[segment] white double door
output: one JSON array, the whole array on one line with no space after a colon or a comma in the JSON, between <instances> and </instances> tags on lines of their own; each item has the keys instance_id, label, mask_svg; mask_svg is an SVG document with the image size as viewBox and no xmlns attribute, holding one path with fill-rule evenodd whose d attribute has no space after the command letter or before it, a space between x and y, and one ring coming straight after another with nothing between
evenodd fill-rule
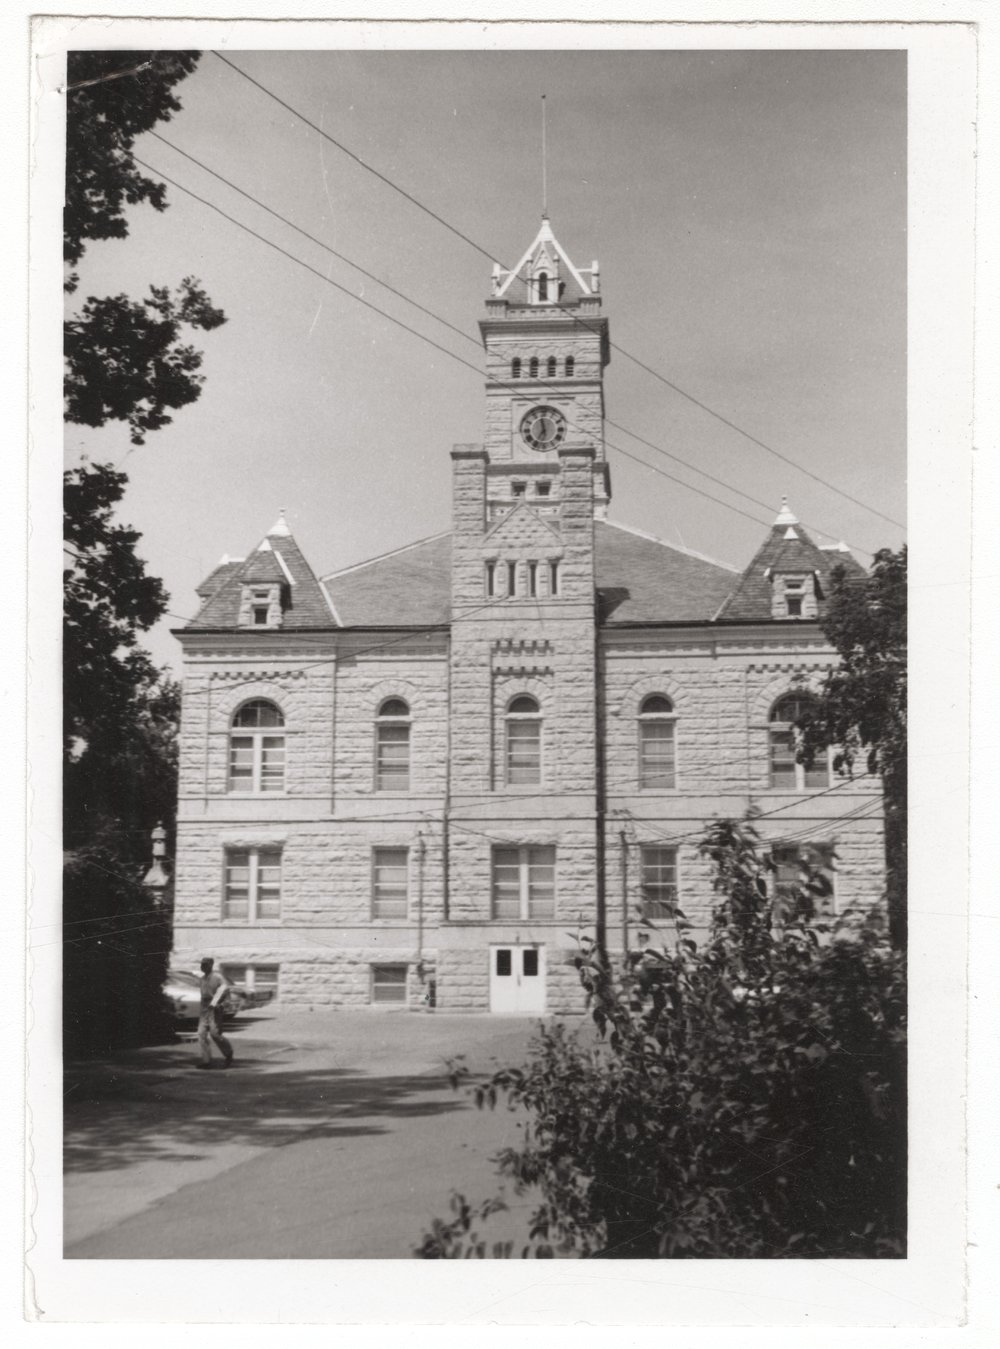
<instances>
[{"instance_id":1,"label":"white double door","mask_svg":"<svg viewBox=\"0 0 1000 1349\"><path fill-rule=\"evenodd\" d=\"M540 945L496 945L490 947L490 1009L492 1013L523 1014L527 1015L545 1012L545 947Z\"/></svg>"}]
</instances>

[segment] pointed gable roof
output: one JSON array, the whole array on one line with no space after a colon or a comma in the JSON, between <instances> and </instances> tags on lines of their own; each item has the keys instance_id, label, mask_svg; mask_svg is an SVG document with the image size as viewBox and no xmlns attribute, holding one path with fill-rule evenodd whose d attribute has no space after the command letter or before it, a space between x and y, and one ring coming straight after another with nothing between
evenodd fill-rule
<instances>
[{"instance_id":1,"label":"pointed gable roof","mask_svg":"<svg viewBox=\"0 0 1000 1349\"><path fill-rule=\"evenodd\" d=\"M190 627L226 628L237 626L244 585L279 584L286 587L281 626L282 630L338 626L326 594L298 546L282 513L249 558L233 561L224 560L196 591L204 602Z\"/></svg>"},{"instance_id":2,"label":"pointed gable roof","mask_svg":"<svg viewBox=\"0 0 1000 1349\"><path fill-rule=\"evenodd\" d=\"M547 214L544 214L538 232L514 268L507 272L497 264L494 268L494 299L507 298L516 303L524 303L529 296L528 278L533 277L543 263L562 262L566 272L561 278L566 287L562 296L550 295L551 302L559 299L563 303L571 302L583 296L595 296L597 292L596 277L597 263L590 268L577 268L554 234Z\"/></svg>"},{"instance_id":3,"label":"pointed gable roof","mask_svg":"<svg viewBox=\"0 0 1000 1349\"><path fill-rule=\"evenodd\" d=\"M783 573L814 575L818 582L820 615L823 611L823 596L828 593L831 573L840 564L849 571L864 572L849 552L824 549L816 545L783 499L782 507L764 541L718 612L717 622L755 622L772 620L772 576Z\"/></svg>"}]
</instances>

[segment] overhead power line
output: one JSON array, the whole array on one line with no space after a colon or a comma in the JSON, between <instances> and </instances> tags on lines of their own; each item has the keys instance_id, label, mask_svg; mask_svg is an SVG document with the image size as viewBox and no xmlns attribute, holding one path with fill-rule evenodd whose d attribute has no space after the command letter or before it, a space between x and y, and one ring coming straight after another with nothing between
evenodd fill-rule
<instances>
[{"instance_id":1,"label":"overhead power line","mask_svg":"<svg viewBox=\"0 0 1000 1349\"><path fill-rule=\"evenodd\" d=\"M228 213L216 204L136 155L136 162L190 197L214 211L235 226L309 272L323 282L337 290L471 370L481 379L482 372L479 366L467 360L418 330L334 280L313 266ZM672 482L746 518L758 525L767 526L768 522L665 471L606 439L606 445ZM513 391L524 386L504 385Z\"/></svg>"},{"instance_id":2,"label":"overhead power line","mask_svg":"<svg viewBox=\"0 0 1000 1349\"><path fill-rule=\"evenodd\" d=\"M753 444L851 503L901 529L905 528L903 523L849 493L761 439L715 409L615 342L610 342L611 348L681 397ZM213 55L364 169L492 263L499 261L494 253L470 237L393 180L370 164L291 104L217 50ZM566 312L562 305L552 306Z\"/></svg>"},{"instance_id":3,"label":"overhead power line","mask_svg":"<svg viewBox=\"0 0 1000 1349\"><path fill-rule=\"evenodd\" d=\"M480 350L479 340L379 277L311 233L189 152L154 130L151 135L244 198L348 266L456 334ZM739 495L766 511L773 509L773 505L762 501L644 437L610 418L604 417L606 424L707 480ZM557 388L559 382L541 379L536 382Z\"/></svg>"}]
</instances>

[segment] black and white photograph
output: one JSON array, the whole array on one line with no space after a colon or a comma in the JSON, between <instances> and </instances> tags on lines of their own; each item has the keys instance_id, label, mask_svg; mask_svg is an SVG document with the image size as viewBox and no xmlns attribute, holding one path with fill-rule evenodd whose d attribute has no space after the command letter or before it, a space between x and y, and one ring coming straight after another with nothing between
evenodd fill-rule
<instances>
[{"instance_id":1,"label":"black and white photograph","mask_svg":"<svg viewBox=\"0 0 1000 1349\"><path fill-rule=\"evenodd\" d=\"M59 995L51 1082L62 1099L57 1214L45 1237L66 1289L117 1268L118 1293L144 1274L251 1261L278 1280L308 1262L422 1282L413 1262L466 1261L449 1279L528 1261L620 1261L652 1283L637 1322L690 1319L662 1289L721 1279L749 1323L885 1324L894 1287L901 1322L949 1325L960 1283L957 1189L924 1199L924 1180L961 1174L957 1104L929 1143L927 1081L965 1049L933 1038L964 1023L958 925L966 896L928 892L932 824L958 810L940 742L909 742L910 541L922 604L963 542L967 450L957 443L950 471L913 405L914 240L928 227L911 194L924 154L913 91L928 58L888 31L823 30L823 41L664 31L643 43L553 29L542 42L337 33L333 40L143 21L70 25L44 48L64 147L34 268L62 290L61 872L31 926L35 986ZM964 334L942 358L945 410L967 354ZM937 1265L941 1298L914 1303L917 1270ZM937 561L926 548L929 484L944 535ZM972 142L956 147L956 183L967 186ZM810 1288L773 1305L785 1271ZM959 656L947 716L965 707Z\"/></svg>"}]
</instances>

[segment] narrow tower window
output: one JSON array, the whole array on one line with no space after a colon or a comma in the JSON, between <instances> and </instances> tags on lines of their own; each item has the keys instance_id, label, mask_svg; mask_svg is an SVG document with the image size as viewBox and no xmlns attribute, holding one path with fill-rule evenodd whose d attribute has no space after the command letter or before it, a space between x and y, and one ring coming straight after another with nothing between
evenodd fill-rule
<instances>
[{"instance_id":1,"label":"narrow tower window","mask_svg":"<svg viewBox=\"0 0 1000 1349\"><path fill-rule=\"evenodd\" d=\"M565 359L565 377L571 377L574 375L575 365L574 357L570 356Z\"/></svg>"},{"instance_id":2,"label":"narrow tower window","mask_svg":"<svg viewBox=\"0 0 1000 1349\"><path fill-rule=\"evenodd\" d=\"M547 361L547 376L550 378L555 377L557 373L557 362L555 356L550 356Z\"/></svg>"},{"instance_id":3,"label":"narrow tower window","mask_svg":"<svg viewBox=\"0 0 1000 1349\"><path fill-rule=\"evenodd\" d=\"M514 596L516 592L516 563L512 561L507 563L507 592L508 596Z\"/></svg>"},{"instance_id":4,"label":"narrow tower window","mask_svg":"<svg viewBox=\"0 0 1000 1349\"><path fill-rule=\"evenodd\" d=\"M536 699L529 695L522 695L513 699L509 705L506 718L506 785L539 785L541 781L541 748L542 722L539 705Z\"/></svg>"},{"instance_id":5,"label":"narrow tower window","mask_svg":"<svg viewBox=\"0 0 1000 1349\"><path fill-rule=\"evenodd\" d=\"M496 594L496 563L493 561L487 561L485 565L486 593L488 598L493 598Z\"/></svg>"},{"instance_id":6,"label":"narrow tower window","mask_svg":"<svg viewBox=\"0 0 1000 1349\"><path fill-rule=\"evenodd\" d=\"M533 561L529 561L527 565L528 575L528 593L530 597L536 598L538 593L538 586L537 582L538 566L537 562Z\"/></svg>"},{"instance_id":7,"label":"narrow tower window","mask_svg":"<svg viewBox=\"0 0 1000 1349\"><path fill-rule=\"evenodd\" d=\"M537 357L531 357L529 364L529 376L532 378L537 378L539 373L539 362Z\"/></svg>"},{"instance_id":8,"label":"narrow tower window","mask_svg":"<svg viewBox=\"0 0 1000 1349\"><path fill-rule=\"evenodd\" d=\"M511 377L518 380L521 376L522 363L520 357L514 357L511 363Z\"/></svg>"},{"instance_id":9,"label":"narrow tower window","mask_svg":"<svg viewBox=\"0 0 1000 1349\"><path fill-rule=\"evenodd\" d=\"M537 279L538 295L539 302L547 302L549 297L548 292L549 278L547 273L540 272Z\"/></svg>"},{"instance_id":10,"label":"narrow tower window","mask_svg":"<svg viewBox=\"0 0 1000 1349\"><path fill-rule=\"evenodd\" d=\"M551 560L549 564L549 584L550 594L554 596L559 594L559 560Z\"/></svg>"}]
</instances>

